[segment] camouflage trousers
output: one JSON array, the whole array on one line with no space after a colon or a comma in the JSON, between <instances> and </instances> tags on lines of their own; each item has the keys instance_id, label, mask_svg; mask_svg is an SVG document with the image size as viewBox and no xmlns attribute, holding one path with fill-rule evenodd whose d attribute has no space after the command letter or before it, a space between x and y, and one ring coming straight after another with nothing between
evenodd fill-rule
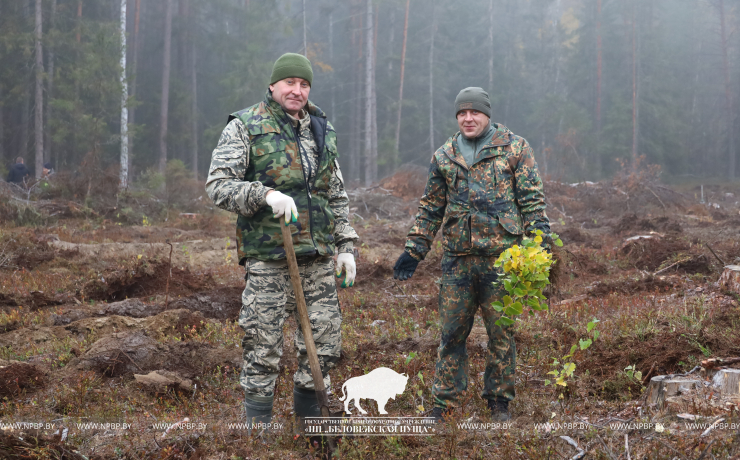
<instances>
[{"instance_id":1,"label":"camouflage trousers","mask_svg":"<svg viewBox=\"0 0 740 460\"><path fill-rule=\"evenodd\" d=\"M503 286L494 285L500 271L493 266L497 257L473 256L449 256L445 255L442 260L442 277L439 296L439 308L441 328L441 341L438 351L434 382L432 390L435 406L440 407L455 406L460 395L468 388L468 357L466 342L474 323L474 318L479 305L489 339L484 376L484 390L481 396L486 399L504 398L511 401L515 395L515 382L514 378L516 351L512 328L494 325L501 314L491 306L492 301L500 300L505 293Z\"/></svg>"},{"instance_id":2,"label":"camouflage trousers","mask_svg":"<svg viewBox=\"0 0 740 460\"><path fill-rule=\"evenodd\" d=\"M298 350L298 369L294 377L294 387L306 389L314 389L306 348L286 260L272 261L260 261L248 258L245 263L247 283L242 295L242 306L238 322L246 334L242 340L243 364L240 381L247 398L257 401L273 400L276 380L279 372L279 362L283 352L283 328L285 319L292 313L298 325L294 340ZM334 275L334 260L330 257L317 257L298 260L299 270L310 322L326 389L330 388L329 370L334 367L340 356L341 346L341 317Z\"/></svg>"}]
</instances>

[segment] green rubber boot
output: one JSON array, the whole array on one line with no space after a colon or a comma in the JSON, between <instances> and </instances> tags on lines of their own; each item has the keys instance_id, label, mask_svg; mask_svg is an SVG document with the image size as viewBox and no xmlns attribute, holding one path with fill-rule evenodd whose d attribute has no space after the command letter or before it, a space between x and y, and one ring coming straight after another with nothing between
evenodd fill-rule
<instances>
[{"instance_id":1,"label":"green rubber boot","mask_svg":"<svg viewBox=\"0 0 740 460\"><path fill-rule=\"evenodd\" d=\"M267 424L271 423L272 415L273 402L272 398L267 398L255 397L250 395L245 397L245 405L246 421L254 428L258 430L267 428Z\"/></svg>"},{"instance_id":2,"label":"green rubber boot","mask_svg":"<svg viewBox=\"0 0 740 460\"><path fill-rule=\"evenodd\" d=\"M322 416L315 390L294 387L294 412L296 419L296 426L300 434L305 434L304 418L318 417Z\"/></svg>"}]
</instances>

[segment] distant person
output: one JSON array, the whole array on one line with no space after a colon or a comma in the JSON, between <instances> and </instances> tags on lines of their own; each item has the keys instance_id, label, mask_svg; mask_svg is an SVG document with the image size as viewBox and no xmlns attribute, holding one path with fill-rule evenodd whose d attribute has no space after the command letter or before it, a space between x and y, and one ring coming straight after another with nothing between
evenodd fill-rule
<instances>
[{"instance_id":1,"label":"distant person","mask_svg":"<svg viewBox=\"0 0 740 460\"><path fill-rule=\"evenodd\" d=\"M353 286L356 270L352 247L358 236L348 221L349 203L338 161L336 132L322 111L307 98L312 87L313 73L310 61L302 55L288 53L281 56L274 64L265 98L262 102L232 114L213 153L206 188L207 194L218 207L236 213L239 262L246 270L246 287L242 295L242 307L238 322L245 332L243 342L243 368L239 382L245 391L245 404L248 423L271 421L276 379L280 372L279 362L283 352L283 324L289 313L297 314L280 227L290 224L309 316L326 389L330 387L329 371L339 360L341 348L341 312L339 308L332 256L336 255L336 274L344 273L342 287ZM294 414L299 418L321 416L302 332L299 327L295 340L298 350L298 369L294 376Z\"/></svg>"},{"instance_id":2,"label":"distant person","mask_svg":"<svg viewBox=\"0 0 740 460\"><path fill-rule=\"evenodd\" d=\"M16 162L11 168L7 178L7 182L19 184L23 184L26 179L30 177L30 172L24 163L24 159L21 157L17 157Z\"/></svg>"},{"instance_id":3,"label":"distant person","mask_svg":"<svg viewBox=\"0 0 740 460\"><path fill-rule=\"evenodd\" d=\"M489 339L482 398L486 399L494 422L510 420L508 405L515 396L515 363L516 351L512 328L494 325L501 315L490 305L507 294L503 286L493 284L503 272L493 265L503 251L522 240L523 235L542 230L547 236L551 231L546 213L543 187L532 149L526 141L501 124L491 122L491 107L488 94L479 87L469 87L462 90L455 99L455 110L459 131L451 137L433 155L426 186L415 222L408 234L404 251L394 266L394 278L404 280L411 278L419 262L424 259L438 230L442 228L444 249L439 297L441 337L432 392L434 403L432 415L438 422L455 406L460 404L458 399L468 386L468 358L466 342L474 322L476 311L480 307Z\"/></svg>"},{"instance_id":4,"label":"distant person","mask_svg":"<svg viewBox=\"0 0 740 460\"><path fill-rule=\"evenodd\" d=\"M42 176L42 177L47 178L51 176L55 173L53 166L51 162L48 162L43 165Z\"/></svg>"}]
</instances>

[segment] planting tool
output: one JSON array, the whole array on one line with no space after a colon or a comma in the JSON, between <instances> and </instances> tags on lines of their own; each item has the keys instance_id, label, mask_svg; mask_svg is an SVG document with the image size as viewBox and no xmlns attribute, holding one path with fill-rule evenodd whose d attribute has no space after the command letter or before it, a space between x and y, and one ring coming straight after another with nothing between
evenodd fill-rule
<instances>
[{"instance_id":1,"label":"planting tool","mask_svg":"<svg viewBox=\"0 0 740 460\"><path fill-rule=\"evenodd\" d=\"M324 383L317 352L310 323L301 283L299 271L291 234L289 227L281 222L280 224L289 271L295 297L301 329L303 333L305 343L315 390L322 416L327 417L331 416L328 404L328 396ZM328 436L329 448L331 453L334 449L334 443L332 438Z\"/></svg>"}]
</instances>

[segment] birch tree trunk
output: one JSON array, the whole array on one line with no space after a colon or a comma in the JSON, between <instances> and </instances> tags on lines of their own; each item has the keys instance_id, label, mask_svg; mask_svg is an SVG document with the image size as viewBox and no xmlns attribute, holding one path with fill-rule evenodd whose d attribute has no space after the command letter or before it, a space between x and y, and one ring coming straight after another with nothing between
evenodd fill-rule
<instances>
[{"instance_id":1,"label":"birch tree trunk","mask_svg":"<svg viewBox=\"0 0 740 460\"><path fill-rule=\"evenodd\" d=\"M331 90L330 97L330 113L328 118L334 122L336 114L335 99L335 83L336 63L334 62L333 17L333 9L329 13L329 64L332 69L330 76L330 86Z\"/></svg>"},{"instance_id":2,"label":"birch tree trunk","mask_svg":"<svg viewBox=\"0 0 740 460\"><path fill-rule=\"evenodd\" d=\"M136 97L138 57L139 41L139 25L141 0L135 0L134 21L133 46L130 92L130 99L135 101ZM135 120L135 107L131 107L129 110L129 124L134 126ZM134 137L129 136L128 145L129 152L133 152ZM128 168L131 172L132 156L129 155L128 162Z\"/></svg>"},{"instance_id":3,"label":"birch tree trunk","mask_svg":"<svg viewBox=\"0 0 740 460\"><path fill-rule=\"evenodd\" d=\"M198 176L198 149L199 145L198 126L198 112L196 59L197 57L195 29L196 23L195 18L195 14L191 15L190 38L191 52L190 67L191 91L192 105L191 110L192 152L192 161L193 175L197 181ZM197 8L197 3L193 2L193 7Z\"/></svg>"},{"instance_id":4,"label":"birch tree trunk","mask_svg":"<svg viewBox=\"0 0 740 460\"><path fill-rule=\"evenodd\" d=\"M596 22L597 48L596 77L596 106L595 110L596 130L596 141L594 169L597 175L600 179L602 167L600 142L601 136L601 112L602 90L602 43L601 16L602 0L597 0Z\"/></svg>"},{"instance_id":5,"label":"birch tree trunk","mask_svg":"<svg viewBox=\"0 0 740 460\"><path fill-rule=\"evenodd\" d=\"M400 68L400 80L396 127L395 140L395 152L399 153L401 123L401 119L403 100L404 76L408 30L408 24L410 0L407 0L406 4L404 24L404 28Z\"/></svg>"},{"instance_id":6,"label":"birch tree trunk","mask_svg":"<svg viewBox=\"0 0 740 460\"><path fill-rule=\"evenodd\" d=\"M38 180L42 175L44 161L43 152L43 74L44 70L43 63L42 38L42 0L36 0L35 21L35 125L35 176Z\"/></svg>"},{"instance_id":7,"label":"birch tree trunk","mask_svg":"<svg viewBox=\"0 0 740 460\"><path fill-rule=\"evenodd\" d=\"M719 0L718 6L720 18L720 25L723 65L723 70L725 86L725 104L727 113L728 143L728 152L729 156L728 167L728 178L731 182L735 180L736 158L734 143L735 143L734 118L732 100L732 88L730 80L727 37L725 21L724 0Z\"/></svg>"},{"instance_id":8,"label":"birch tree trunk","mask_svg":"<svg viewBox=\"0 0 740 460\"><path fill-rule=\"evenodd\" d=\"M172 0L165 0L165 6L166 10L165 15L164 47L163 56L162 87L162 91L160 111L160 135L159 140L160 146L159 171L162 175L166 173L167 153L167 143L168 113L170 74L171 42L172 22Z\"/></svg>"},{"instance_id":9,"label":"birch tree trunk","mask_svg":"<svg viewBox=\"0 0 740 460\"><path fill-rule=\"evenodd\" d=\"M429 130L430 151L434 152L435 148L434 135L434 93L433 80L434 58L434 43L436 32L436 18L434 5L432 5L432 27L429 58L429 122L430 120Z\"/></svg>"},{"instance_id":10,"label":"birch tree trunk","mask_svg":"<svg viewBox=\"0 0 740 460\"><path fill-rule=\"evenodd\" d=\"M55 56L54 45L54 40L51 40L47 48L48 64L47 87L46 101L45 120L46 129L44 132L44 157L45 161L52 162L52 152L50 121L52 118L52 108L51 101L53 93L54 73ZM49 33L55 29L57 5L57 0L52 0Z\"/></svg>"},{"instance_id":11,"label":"birch tree trunk","mask_svg":"<svg viewBox=\"0 0 740 460\"><path fill-rule=\"evenodd\" d=\"M488 91L491 92L493 91L493 68L494 58L493 60L494 52L493 28L494 26L494 0L490 0L489 7L489 47L490 51L489 58L489 80Z\"/></svg>"},{"instance_id":12,"label":"birch tree trunk","mask_svg":"<svg viewBox=\"0 0 740 460\"><path fill-rule=\"evenodd\" d=\"M371 153L373 160L371 166L371 174L373 178L373 182L377 182L378 178L378 149L377 140L378 136L377 117L377 98L376 85L377 63L377 48L378 20L379 16L378 11L378 7L376 4L374 15L373 40L372 67L373 65L372 78L372 95L371 99L372 103L371 118Z\"/></svg>"},{"instance_id":13,"label":"birch tree trunk","mask_svg":"<svg viewBox=\"0 0 740 460\"><path fill-rule=\"evenodd\" d=\"M365 110L366 114L365 125L365 186L368 187L372 185L376 179L373 174L373 163L377 169L376 161L372 154L373 141L372 137L373 117L373 76L374 72L373 61L373 15L372 0L365 0L366 12L366 53L365 60L366 64L365 73L366 99Z\"/></svg>"},{"instance_id":14,"label":"birch tree trunk","mask_svg":"<svg viewBox=\"0 0 740 460\"><path fill-rule=\"evenodd\" d=\"M307 40L306 19L306 0L302 0L303 12L302 17L303 15L303 46L304 56L308 58L307 47Z\"/></svg>"},{"instance_id":15,"label":"birch tree trunk","mask_svg":"<svg viewBox=\"0 0 740 460\"><path fill-rule=\"evenodd\" d=\"M121 67L120 81L122 90L121 95L121 104L120 127L121 138L120 145L120 167L119 190L126 190L128 186L128 110L127 104L128 96L128 88L126 74L126 31L127 7L126 0L121 0L120 21L121 49L120 67Z\"/></svg>"},{"instance_id":16,"label":"birch tree trunk","mask_svg":"<svg viewBox=\"0 0 740 460\"><path fill-rule=\"evenodd\" d=\"M632 171L636 172L638 166L637 133L637 56L636 39L637 41L635 22L636 22L635 5L636 0L632 0L632 19L631 23L632 53L632 146L631 150L632 160Z\"/></svg>"}]
</instances>

